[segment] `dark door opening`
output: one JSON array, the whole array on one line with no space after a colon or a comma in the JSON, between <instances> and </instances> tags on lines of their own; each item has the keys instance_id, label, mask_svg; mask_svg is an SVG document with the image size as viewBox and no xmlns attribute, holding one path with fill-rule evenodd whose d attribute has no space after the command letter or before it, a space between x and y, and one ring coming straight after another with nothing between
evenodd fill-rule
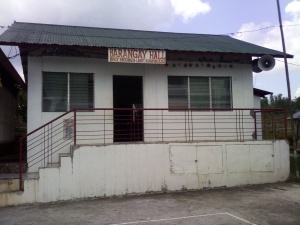
<instances>
[{"instance_id":1,"label":"dark door opening","mask_svg":"<svg viewBox=\"0 0 300 225\"><path fill-rule=\"evenodd\" d=\"M113 76L113 107L119 109L114 111L114 142L126 142L143 141L143 111L137 108L143 108L143 85L141 76Z\"/></svg>"}]
</instances>

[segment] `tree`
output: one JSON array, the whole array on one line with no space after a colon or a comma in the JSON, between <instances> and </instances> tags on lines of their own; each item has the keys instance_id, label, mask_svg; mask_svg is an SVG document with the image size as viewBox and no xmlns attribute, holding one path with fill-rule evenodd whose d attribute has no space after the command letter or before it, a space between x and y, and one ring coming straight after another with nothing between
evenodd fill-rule
<instances>
[{"instance_id":1,"label":"tree","mask_svg":"<svg viewBox=\"0 0 300 225\"><path fill-rule=\"evenodd\" d=\"M26 135L27 129L27 98L26 94L23 90L19 90L18 94L17 95L16 108L15 121L16 139L24 135Z\"/></svg>"},{"instance_id":2,"label":"tree","mask_svg":"<svg viewBox=\"0 0 300 225\"><path fill-rule=\"evenodd\" d=\"M283 97L282 94L275 95L271 94L270 97L270 99L264 98L265 99L261 99L261 107L264 108L282 108L289 109L289 99L287 97ZM300 104L300 99L299 101L299 106ZM294 105L292 102L292 106Z\"/></svg>"}]
</instances>

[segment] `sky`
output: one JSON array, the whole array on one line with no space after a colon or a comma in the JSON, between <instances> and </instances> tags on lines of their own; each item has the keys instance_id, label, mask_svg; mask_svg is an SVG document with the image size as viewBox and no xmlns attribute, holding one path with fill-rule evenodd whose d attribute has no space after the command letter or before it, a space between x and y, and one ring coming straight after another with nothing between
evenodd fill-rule
<instances>
[{"instance_id":1,"label":"sky","mask_svg":"<svg viewBox=\"0 0 300 225\"><path fill-rule=\"evenodd\" d=\"M0 27L0 35L13 21L24 22L69 25L128 29L205 34L226 34L238 39L266 47L282 51L282 46L276 0L84 0L0 0ZM294 55L294 59L288 59L288 65L292 98L300 97L300 0L280 0L281 13L287 53ZM287 85L283 59L277 59L275 68L270 71L253 74L253 83L254 87L287 96ZM20 51L16 47L1 46L8 57L14 55ZM22 68L19 57L10 60L19 73L23 77Z\"/></svg>"}]
</instances>

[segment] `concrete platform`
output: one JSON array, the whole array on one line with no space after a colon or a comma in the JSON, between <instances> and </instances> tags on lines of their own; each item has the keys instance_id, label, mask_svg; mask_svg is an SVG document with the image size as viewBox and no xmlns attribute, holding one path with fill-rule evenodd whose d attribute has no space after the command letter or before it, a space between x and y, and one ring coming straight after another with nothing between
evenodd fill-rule
<instances>
[{"instance_id":1,"label":"concrete platform","mask_svg":"<svg viewBox=\"0 0 300 225\"><path fill-rule=\"evenodd\" d=\"M102 224L150 224L203 224L226 225L231 224L235 225L258 224L286 225L291 224L300 224L300 183L279 183L275 184L248 186L180 193L172 193L122 197L102 199L89 199L81 201L65 202L61 202L49 204L40 204L12 207L6 207L0 208L0 224L37 224L70 224L74 225L91 224L95 225Z\"/></svg>"}]
</instances>

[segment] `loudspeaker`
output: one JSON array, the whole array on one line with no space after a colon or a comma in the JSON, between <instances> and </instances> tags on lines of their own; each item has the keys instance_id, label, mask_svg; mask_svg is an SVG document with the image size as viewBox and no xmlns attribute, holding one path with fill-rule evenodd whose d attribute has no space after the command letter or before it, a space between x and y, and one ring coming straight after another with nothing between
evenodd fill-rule
<instances>
[{"instance_id":1,"label":"loudspeaker","mask_svg":"<svg viewBox=\"0 0 300 225\"><path fill-rule=\"evenodd\" d=\"M261 70L265 71L269 71L273 69L275 66L275 60L272 56L268 55L265 55L261 57L258 61L258 66Z\"/></svg>"},{"instance_id":2,"label":"loudspeaker","mask_svg":"<svg viewBox=\"0 0 300 225\"><path fill-rule=\"evenodd\" d=\"M268 55L265 55L258 59L254 59L252 62L252 71L256 73L259 73L263 71L269 71L275 67L275 60L272 56Z\"/></svg>"},{"instance_id":3,"label":"loudspeaker","mask_svg":"<svg viewBox=\"0 0 300 225\"><path fill-rule=\"evenodd\" d=\"M256 73L259 73L263 71L259 68L258 63L259 59L254 59L252 62L252 71Z\"/></svg>"}]
</instances>

